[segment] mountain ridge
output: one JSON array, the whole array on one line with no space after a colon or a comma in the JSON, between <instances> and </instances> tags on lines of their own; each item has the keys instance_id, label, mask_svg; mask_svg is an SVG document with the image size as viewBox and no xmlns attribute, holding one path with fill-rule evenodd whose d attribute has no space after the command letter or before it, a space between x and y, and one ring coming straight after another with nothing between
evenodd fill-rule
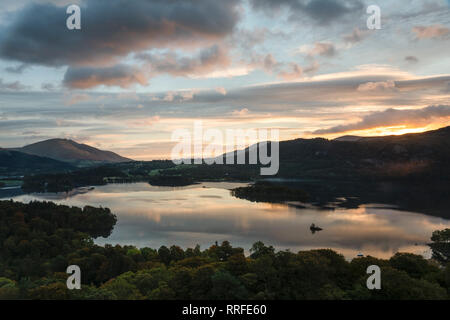
<instances>
[{"instance_id":1,"label":"mountain ridge","mask_svg":"<svg viewBox=\"0 0 450 320\"><path fill-rule=\"evenodd\" d=\"M20 148L11 148L10 150L21 152L26 154L49 158L60 161L68 162L74 164L104 163L112 163L129 162L133 160L121 156L113 152L102 150L96 148L85 144L81 144L69 139L64 139L54 138L30 144Z\"/></svg>"},{"instance_id":2,"label":"mountain ridge","mask_svg":"<svg viewBox=\"0 0 450 320\"><path fill-rule=\"evenodd\" d=\"M347 135L343 136L333 139L333 141L349 141L351 142L358 141L364 138L365 137L350 135Z\"/></svg>"}]
</instances>

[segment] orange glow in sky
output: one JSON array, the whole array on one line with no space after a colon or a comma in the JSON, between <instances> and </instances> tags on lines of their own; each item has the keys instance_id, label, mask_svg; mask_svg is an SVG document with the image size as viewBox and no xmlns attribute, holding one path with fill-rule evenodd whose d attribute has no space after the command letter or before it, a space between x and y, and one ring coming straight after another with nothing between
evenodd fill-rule
<instances>
[{"instance_id":1,"label":"orange glow in sky","mask_svg":"<svg viewBox=\"0 0 450 320\"><path fill-rule=\"evenodd\" d=\"M361 130L356 130L338 133L323 135L325 138L332 139L347 135L352 135L365 137L376 136L381 136L400 135L412 133L420 133L441 128L449 125L448 121L445 123L437 123L424 126L418 127L407 125L390 126L373 128Z\"/></svg>"}]
</instances>

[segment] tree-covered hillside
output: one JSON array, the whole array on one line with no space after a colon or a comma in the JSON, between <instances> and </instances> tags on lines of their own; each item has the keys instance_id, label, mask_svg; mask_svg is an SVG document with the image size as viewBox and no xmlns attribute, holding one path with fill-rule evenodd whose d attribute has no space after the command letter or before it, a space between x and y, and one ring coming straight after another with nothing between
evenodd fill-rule
<instances>
[{"instance_id":1,"label":"tree-covered hillside","mask_svg":"<svg viewBox=\"0 0 450 320\"><path fill-rule=\"evenodd\" d=\"M68 172L76 168L67 163L52 159L28 154L16 151L8 150L0 148L0 176L19 176L29 174L38 174L58 172Z\"/></svg>"}]
</instances>

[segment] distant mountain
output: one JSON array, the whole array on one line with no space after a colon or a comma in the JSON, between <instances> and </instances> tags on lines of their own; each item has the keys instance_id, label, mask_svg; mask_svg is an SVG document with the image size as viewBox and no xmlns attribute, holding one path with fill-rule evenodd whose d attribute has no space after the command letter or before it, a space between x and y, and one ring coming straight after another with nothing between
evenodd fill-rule
<instances>
[{"instance_id":1,"label":"distant mountain","mask_svg":"<svg viewBox=\"0 0 450 320\"><path fill-rule=\"evenodd\" d=\"M325 178L368 177L386 179L417 176L423 178L450 178L450 126L437 130L420 133L408 134L395 136L363 137L355 141L328 140L319 138L315 139L300 139L280 142L280 174L285 175L304 177L308 176Z\"/></svg>"},{"instance_id":2,"label":"distant mountain","mask_svg":"<svg viewBox=\"0 0 450 320\"><path fill-rule=\"evenodd\" d=\"M349 141L351 142L358 141L362 139L363 139L363 137L348 135L340 137L334 139L334 141Z\"/></svg>"},{"instance_id":3,"label":"distant mountain","mask_svg":"<svg viewBox=\"0 0 450 320\"><path fill-rule=\"evenodd\" d=\"M0 176L20 176L33 173L49 173L70 171L76 168L65 162L39 156L31 155L16 151L4 149L0 149Z\"/></svg>"},{"instance_id":4,"label":"distant mountain","mask_svg":"<svg viewBox=\"0 0 450 320\"><path fill-rule=\"evenodd\" d=\"M442 129L427 132L392 136L366 137L346 137L340 140L330 140L322 138L280 141L279 146L280 165L277 177L304 179L332 179L336 180L383 179L450 179L450 126ZM246 149L246 153L255 148L255 144ZM247 174L251 172L249 168L243 168Z\"/></svg>"},{"instance_id":5,"label":"distant mountain","mask_svg":"<svg viewBox=\"0 0 450 320\"><path fill-rule=\"evenodd\" d=\"M67 162L78 165L86 165L100 163L113 163L128 162L133 160L121 156L113 152L100 150L85 144L80 144L74 141L66 139L50 139L25 146L25 147L12 149L27 154L50 158L61 161Z\"/></svg>"}]
</instances>

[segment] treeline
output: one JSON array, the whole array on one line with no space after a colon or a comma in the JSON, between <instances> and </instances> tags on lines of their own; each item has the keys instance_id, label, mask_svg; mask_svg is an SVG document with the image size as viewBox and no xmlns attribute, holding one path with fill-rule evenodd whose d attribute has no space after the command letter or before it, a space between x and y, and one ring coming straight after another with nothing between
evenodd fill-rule
<instances>
[{"instance_id":1,"label":"treeline","mask_svg":"<svg viewBox=\"0 0 450 320\"><path fill-rule=\"evenodd\" d=\"M169 186L175 187L182 186L186 186L194 184L195 182L192 178L188 177L173 175L156 175L148 178L150 184L154 186Z\"/></svg>"},{"instance_id":2,"label":"treeline","mask_svg":"<svg viewBox=\"0 0 450 320\"><path fill-rule=\"evenodd\" d=\"M104 185L110 182L119 183L127 183L143 181L148 181L148 177L152 175L152 171L156 171L171 168L175 166L172 161L160 160L146 162L131 162L105 165L94 167L85 168L63 173L43 174L28 175L24 177L22 187L25 192L67 192L79 187Z\"/></svg>"},{"instance_id":3,"label":"treeline","mask_svg":"<svg viewBox=\"0 0 450 320\"><path fill-rule=\"evenodd\" d=\"M142 180L146 179L150 175L151 175L156 171L172 168L176 166L172 161L168 160L155 160L151 161L134 161L132 162L115 164L115 167L121 170L131 176L137 179L142 179Z\"/></svg>"},{"instance_id":4,"label":"treeline","mask_svg":"<svg viewBox=\"0 0 450 320\"><path fill-rule=\"evenodd\" d=\"M174 175L186 177L196 181L249 181L260 177L259 165L247 165L249 164L237 165L215 164L209 165L204 163L202 164L180 165L175 168L160 171L160 175Z\"/></svg>"},{"instance_id":5,"label":"treeline","mask_svg":"<svg viewBox=\"0 0 450 320\"><path fill-rule=\"evenodd\" d=\"M263 181L259 181L254 184L246 187L239 187L232 190L232 195L238 198L244 199L255 202L276 202L295 201L306 202L309 198L308 193L303 190Z\"/></svg>"},{"instance_id":6,"label":"treeline","mask_svg":"<svg viewBox=\"0 0 450 320\"><path fill-rule=\"evenodd\" d=\"M203 250L198 246L184 250L177 246L139 249L133 246L98 246L93 243L93 237L108 236L116 220L108 209L87 207L83 209L36 202L24 204L4 200L0 205L0 299L450 299L450 266L447 259L441 260L442 264L413 254L399 253L388 260L366 257L358 258L348 261L341 255L329 249L294 252L278 251L260 242L255 243L250 250L250 255L246 256L242 248L234 248L226 241ZM65 271L68 265L77 265L81 268L82 290L68 290L66 286L67 275ZM381 268L382 290L367 290L367 266L376 264ZM433 242L449 246L449 231L433 234Z\"/></svg>"},{"instance_id":7,"label":"treeline","mask_svg":"<svg viewBox=\"0 0 450 320\"><path fill-rule=\"evenodd\" d=\"M121 179L125 179L127 176L120 170L111 166L102 166L100 167L82 169L67 173L45 174L33 175L25 176L23 180L22 189L26 192L67 192L78 187L96 185L103 185L107 183L106 177L115 177Z\"/></svg>"}]
</instances>

